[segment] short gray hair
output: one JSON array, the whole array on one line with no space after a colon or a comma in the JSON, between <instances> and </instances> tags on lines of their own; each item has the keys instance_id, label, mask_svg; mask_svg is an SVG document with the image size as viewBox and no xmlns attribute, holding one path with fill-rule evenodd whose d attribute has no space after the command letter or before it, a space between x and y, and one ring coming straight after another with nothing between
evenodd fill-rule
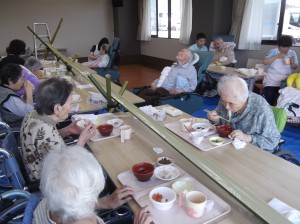
<instances>
[{"instance_id":1,"label":"short gray hair","mask_svg":"<svg viewBox=\"0 0 300 224\"><path fill-rule=\"evenodd\" d=\"M41 67L42 69L42 65L41 63L36 57L32 56L30 56L30 58L29 56L25 62L24 66L30 70L36 71L40 70Z\"/></svg>"},{"instance_id":2,"label":"short gray hair","mask_svg":"<svg viewBox=\"0 0 300 224\"><path fill-rule=\"evenodd\" d=\"M241 78L236 76L223 76L219 81L217 87L218 92L220 96L225 93L230 94L238 101L240 102L244 102L248 99L249 93L247 84L244 79Z\"/></svg>"},{"instance_id":3,"label":"short gray hair","mask_svg":"<svg viewBox=\"0 0 300 224\"><path fill-rule=\"evenodd\" d=\"M193 62L194 58L194 53L189 49L183 49L187 51L187 55L189 58L188 64L189 62L191 64Z\"/></svg>"},{"instance_id":4,"label":"short gray hair","mask_svg":"<svg viewBox=\"0 0 300 224\"><path fill-rule=\"evenodd\" d=\"M93 155L84 148L76 145L71 147L54 150L48 154L43 163L41 174L41 180L40 187L43 194L47 199L49 208L49 210L59 216L62 220L65 223L89 217L94 215L94 210L97 204L99 193L104 189L105 181L102 168Z\"/></svg>"}]
</instances>

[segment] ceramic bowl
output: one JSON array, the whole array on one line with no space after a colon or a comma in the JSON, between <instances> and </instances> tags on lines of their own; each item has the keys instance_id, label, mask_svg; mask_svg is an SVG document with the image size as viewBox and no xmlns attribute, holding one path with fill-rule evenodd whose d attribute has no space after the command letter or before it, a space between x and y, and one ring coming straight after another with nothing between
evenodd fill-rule
<instances>
[{"instance_id":1,"label":"ceramic bowl","mask_svg":"<svg viewBox=\"0 0 300 224\"><path fill-rule=\"evenodd\" d=\"M233 130L231 126L227 125L220 125L216 127L217 133L218 133L220 137L228 137L228 136Z\"/></svg>"},{"instance_id":2,"label":"ceramic bowl","mask_svg":"<svg viewBox=\"0 0 300 224\"><path fill-rule=\"evenodd\" d=\"M136 177L138 181L144 182L149 181L153 174L154 170L154 166L150 163L142 162L143 163L138 163L133 166L132 168L132 172L133 172L135 177Z\"/></svg>"},{"instance_id":3,"label":"ceramic bowl","mask_svg":"<svg viewBox=\"0 0 300 224\"><path fill-rule=\"evenodd\" d=\"M110 136L111 132L112 134L113 129L113 125L109 124L101 124L103 125L99 125L97 128L99 132L102 136Z\"/></svg>"},{"instance_id":4,"label":"ceramic bowl","mask_svg":"<svg viewBox=\"0 0 300 224\"><path fill-rule=\"evenodd\" d=\"M218 136L212 136L214 137L210 137L209 140L212 145L217 146L222 145L224 143L224 139Z\"/></svg>"},{"instance_id":5,"label":"ceramic bowl","mask_svg":"<svg viewBox=\"0 0 300 224\"><path fill-rule=\"evenodd\" d=\"M111 119L105 122L108 124L110 124L114 126L114 128L118 128L125 122L121 119L115 118L117 119Z\"/></svg>"},{"instance_id":6,"label":"ceramic bowl","mask_svg":"<svg viewBox=\"0 0 300 224\"><path fill-rule=\"evenodd\" d=\"M193 190L193 185L191 181L184 180L181 180L177 181L172 184L172 188L176 193L178 196L180 192L186 191L188 192Z\"/></svg>"},{"instance_id":7,"label":"ceramic bowl","mask_svg":"<svg viewBox=\"0 0 300 224\"><path fill-rule=\"evenodd\" d=\"M192 127L195 131L204 132L208 132L211 126L210 124L204 123L194 123L192 126Z\"/></svg>"},{"instance_id":8,"label":"ceramic bowl","mask_svg":"<svg viewBox=\"0 0 300 224\"><path fill-rule=\"evenodd\" d=\"M158 209L159 210L168 210L172 208L176 200L176 194L174 190L168 187L157 187L152 190L149 195L149 198L154 208Z\"/></svg>"},{"instance_id":9,"label":"ceramic bowl","mask_svg":"<svg viewBox=\"0 0 300 224\"><path fill-rule=\"evenodd\" d=\"M165 166L160 166L158 167L154 170L154 174L158 179L166 181L172 180L176 178L180 175L180 171L175 167L170 165L163 165Z\"/></svg>"},{"instance_id":10,"label":"ceramic bowl","mask_svg":"<svg viewBox=\"0 0 300 224\"><path fill-rule=\"evenodd\" d=\"M173 165L173 159L172 159L169 157L159 157L157 160L157 164L160 165Z\"/></svg>"}]
</instances>

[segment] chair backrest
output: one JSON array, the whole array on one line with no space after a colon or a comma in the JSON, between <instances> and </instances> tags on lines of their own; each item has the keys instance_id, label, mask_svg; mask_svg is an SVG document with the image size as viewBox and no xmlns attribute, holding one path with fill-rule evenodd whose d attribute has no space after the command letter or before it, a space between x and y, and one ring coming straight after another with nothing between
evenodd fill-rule
<instances>
[{"instance_id":1,"label":"chair backrest","mask_svg":"<svg viewBox=\"0 0 300 224\"><path fill-rule=\"evenodd\" d=\"M199 84L202 80L204 76L204 74L208 67L213 57L214 53L212 52L197 52L197 53L199 56L199 67L198 72L197 76L198 74L197 80L198 78L198 82Z\"/></svg>"},{"instance_id":2,"label":"chair backrest","mask_svg":"<svg viewBox=\"0 0 300 224\"><path fill-rule=\"evenodd\" d=\"M191 115L195 112L201 109L203 105L203 100L202 96L196 93L183 93L185 94L180 94L176 96L164 97L159 99L159 105L165 105L167 104L172 106L182 111Z\"/></svg>"},{"instance_id":3,"label":"chair backrest","mask_svg":"<svg viewBox=\"0 0 300 224\"><path fill-rule=\"evenodd\" d=\"M280 133L284 130L286 124L287 118L286 112L284 108L279 108L272 106L271 105L272 111L273 111L276 125Z\"/></svg>"},{"instance_id":4,"label":"chair backrest","mask_svg":"<svg viewBox=\"0 0 300 224\"><path fill-rule=\"evenodd\" d=\"M118 53L121 40L121 38L117 37L115 37L112 44L111 44L109 52L110 59L108 65L105 67L110 69L114 66L115 58L117 57Z\"/></svg>"}]
</instances>

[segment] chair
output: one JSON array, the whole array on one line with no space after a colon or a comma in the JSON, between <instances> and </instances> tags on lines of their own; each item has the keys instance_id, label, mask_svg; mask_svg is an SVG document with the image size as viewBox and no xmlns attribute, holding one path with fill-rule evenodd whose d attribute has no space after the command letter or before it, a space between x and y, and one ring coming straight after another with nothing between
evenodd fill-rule
<instances>
[{"instance_id":1,"label":"chair","mask_svg":"<svg viewBox=\"0 0 300 224\"><path fill-rule=\"evenodd\" d=\"M203 99L201 95L197 93L183 93L185 94L180 94L175 96L171 96L165 97L159 99L159 105L165 105L167 104L172 106L182 111L191 115L195 112L201 109L203 105Z\"/></svg>"},{"instance_id":2,"label":"chair","mask_svg":"<svg viewBox=\"0 0 300 224\"><path fill-rule=\"evenodd\" d=\"M213 52L197 52L197 53L199 56L199 60L198 65L199 63L199 68L197 72L197 76L198 84L202 82L204 75L213 57Z\"/></svg>"},{"instance_id":3,"label":"chair","mask_svg":"<svg viewBox=\"0 0 300 224\"><path fill-rule=\"evenodd\" d=\"M108 65L104 68L98 68L94 69L97 73L98 74L104 77L105 77L106 74L110 74L111 76L111 80L114 81L119 81L120 75L120 74L115 66L115 61L118 55L119 48L121 40L119 37L115 37L113 42L111 46L109 51L109 55L110 59Z\"/></svg>"}]
</instances>

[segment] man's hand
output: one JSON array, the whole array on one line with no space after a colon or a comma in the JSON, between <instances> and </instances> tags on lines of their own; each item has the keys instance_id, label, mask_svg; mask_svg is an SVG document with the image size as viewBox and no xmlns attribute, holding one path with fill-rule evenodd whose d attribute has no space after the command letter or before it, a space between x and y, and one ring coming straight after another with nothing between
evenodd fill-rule
<instances>
[{"instance_id":1,"label":"man's hand","mask_svg":"<svg viewBox=\"0 0 300 224\"><path fill-rule=\"evenodd\" d=\"M234 140L236 138L240 140L245 142L250 143L252 142L252 136L250 135L248 135L244 133L240 130L234 130L234 131L230 133L230 138L231 136Z\"/></svg>"},{"instance_id":2,"label":"man's hand","mask_svg":"<svg viewBox=\"0 0 300 224\"><path fill-rule=\"evenodd\" d=\"M218 124L220 121L220 117L215 110L211 111L207 111L207 115L208 119L212 121L213 123Z\"/></svg>"},{"instance_id":3,"label":"man's hand","mask_svg":"<svg viewBox=\"0 0 300 224\"><path fill-rule=\"evenodd\" d=\"M117 189L110 195L99 199L98 202L101 209L115 209L131 200L134 194L134 193L131 187L125 185Z\"/></svg>"},{"instance_id":4,"label":"man's hand","mask_svg":"<svg viewBox=\"0 0 300 224\"><path fill-rule=\"evenodd\" d=\"M89 124L84 128L80 134L80 135L78 139L77 144L83 147L84 147L84 146L89 139L95 136L96 132L97 131L95 126L91 123Z\"/></svg>"},{"instance_id":5,"label":"man's hand","mask_svg":"<svg viewBox=\"0 0 300 224\"><path fill-rule=\"evenodd\" d=\"M143 207L145 208L140 209L135 216L134 223L135 224L151 224L149 223L153 222L153 218L149 211L149 208L147 207Z\"/></svg>"}]
</instances>

